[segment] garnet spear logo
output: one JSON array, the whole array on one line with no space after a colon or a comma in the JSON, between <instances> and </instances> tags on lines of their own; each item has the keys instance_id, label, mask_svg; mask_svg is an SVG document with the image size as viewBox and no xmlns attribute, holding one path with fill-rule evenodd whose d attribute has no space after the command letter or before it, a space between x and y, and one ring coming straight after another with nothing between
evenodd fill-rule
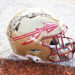
<instances>
[{"instance_id":1,"label":"garnet spear logo","mask_svg":"<svg viewBox=\"0 0 75 75\"><path fill-rule=\"evenodd\" d=\"M44 27L40 28L36 28L36 30L32 32L19 36L13 38L14 41L25 38L25 37L32 36L31 38L23 43L23 45L26 44L31 43L31 42L36 40L40 35L42 32L46 31L47 33L47 34L54 30L58 25L59 24L51 22L49 23L45 23L44 21L43 25L44 23Z\"/></svg>"}]
</instances>

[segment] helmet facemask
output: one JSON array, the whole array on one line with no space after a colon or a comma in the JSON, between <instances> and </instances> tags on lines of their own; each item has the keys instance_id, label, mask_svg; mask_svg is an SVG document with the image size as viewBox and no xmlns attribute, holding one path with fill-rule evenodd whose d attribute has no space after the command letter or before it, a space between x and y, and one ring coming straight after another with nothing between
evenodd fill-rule
<instances>
[{"instance_id":1,"label":"helmet facemask","mask_svg":"<svg viewBox=\"0 0 75 75\"><path fill-rule=\"evenodd\" d=\"M72 43L74 43L73 39L68 37L65 37L65 33L67 30L67 26L64 27L66 28L59 33L59 34L52 36L48 37L50 36L46 37L45 36L42 40L43 45L48 47L49 46L51 50L51 53L49 57L49 60L53 62L64 61L68 60L73 58L73 54L74 54L73 50L74 46L73 48L74 44ZM47 41L50 42L47 40L52 39L50 43L44 42ZM44 40L45 40L45 41L44 41Z\"/></svg>"}]
</instances>

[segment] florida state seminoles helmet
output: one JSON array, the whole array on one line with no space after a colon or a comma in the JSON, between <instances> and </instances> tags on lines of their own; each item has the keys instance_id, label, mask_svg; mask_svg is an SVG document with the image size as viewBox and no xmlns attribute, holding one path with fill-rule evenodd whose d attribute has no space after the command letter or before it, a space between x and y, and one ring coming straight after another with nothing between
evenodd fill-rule
<instances>
[{"instance_id":1,"label":"florida state seminoles helmet","mask_svg":"<svg viewBox=\"0 0 75 75\"><path fill-rule=\"evenodd\" d=\"M13 47L13 52L17 54L25 57L27 55L36 56L40 58L42 60L47 61L51 61L55 62L59 61L63 61L71 59L73 56L73 40L71 38L67 37L65 37L65 33L67 28L67 26L66 26L60 22L60 20L54 17L49 13L45 12L47 11L42 10L38 11L37 9L37 11L33 10L27 10L29 11L25 11L21 13L20 13L14 17L12 21L10 23L8 27L7 33L10 41L11 43L12 49Z\"/></svg>"}]
</instances>

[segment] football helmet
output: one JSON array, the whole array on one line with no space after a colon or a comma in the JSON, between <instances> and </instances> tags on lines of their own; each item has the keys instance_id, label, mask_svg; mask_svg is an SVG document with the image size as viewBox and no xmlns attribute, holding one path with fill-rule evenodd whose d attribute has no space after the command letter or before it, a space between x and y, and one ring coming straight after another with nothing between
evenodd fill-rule
<instances>
[{"instance_id":1,"label":"football helmet","mask_svg":"<svg viewBox=\"0 0 75 75\"><path fill-rule=\"evenodd\" d=\"M13 48L13 52L19 55L26 57L26 55L29 55L39 57L41 60L46 61L58 62L59 61L64 61L68 60L72 58L74 53L74 42L72 38L68 37L65 36L66 30L67 32L68 27L62 23L59 19L52 15L51 13L44 10L38 10L40 11L32 10L27 10L29 11L24 11L16 15L11 21L8 27L7 34L11 44L12 48ZM38 61L37 59L36 61Z\"/></svg>"}]
</instances>

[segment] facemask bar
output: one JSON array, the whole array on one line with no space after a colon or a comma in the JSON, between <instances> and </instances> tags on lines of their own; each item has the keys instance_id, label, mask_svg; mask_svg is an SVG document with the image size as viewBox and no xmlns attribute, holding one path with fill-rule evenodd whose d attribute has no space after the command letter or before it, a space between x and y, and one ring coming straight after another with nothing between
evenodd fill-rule
<instances>
[{"instance_id":1,"label":"facemask bar","mask_svg":"<svg viewBox=\"0 0 75 75\"><path fill-rule=\"evenodd\" d=\"M57 62L69 60L73 58L74 51L73 50L75 49L73 49L75 45L73 44L74 42L72 38L66 37L65 36L66 30L67 32L68 27L64 25L64 29L65 28L63 31L56 35L50 37L46 37L41 40L49 39L53 39L55 43L55 49L54 49L49 45L43 43L42 45L45 46L50 47L51 51L50 57L51 55L52 57L56 55L57 53L57 58L54 60L50 59L50 61L55 62ZM66 44L64 43L64 39L67 39L68 42ZM60 42L61 39L61 44ZM57 43L58 41L58 45ZM58 47L59 46L61 47ZM70 48L69 49L69 47L70 47Z\"/></svg>"}]
</instances>

